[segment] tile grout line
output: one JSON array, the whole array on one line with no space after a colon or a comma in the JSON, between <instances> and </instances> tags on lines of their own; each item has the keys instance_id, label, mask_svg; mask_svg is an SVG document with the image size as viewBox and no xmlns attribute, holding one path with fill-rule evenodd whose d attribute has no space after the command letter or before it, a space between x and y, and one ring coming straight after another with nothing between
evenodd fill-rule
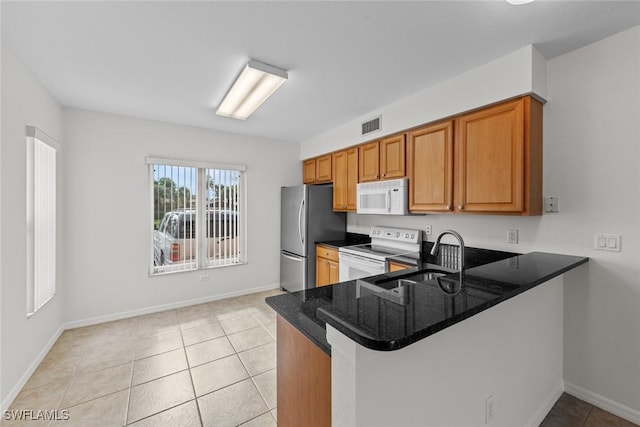
<instances>
[{"instance_id":1,"label":"tile grout line","mask_svg":"<svg viewBox=\"0 0 640 427\"><path fill-rule=\"evenodd\" d=\"M204 426L204 422L202 416L202 412L201 412L197 394L193 377L191 365L187 354L186 347L183 335L183 330L179 326L180 335L182 343L182 347L187 366L192 387L194 395L194 400L196 405L196 409L198 413L198 417L201 426ZM215 314L208 305L207 306L214 316L215 318Z\"/></svg>"}]
</instances>

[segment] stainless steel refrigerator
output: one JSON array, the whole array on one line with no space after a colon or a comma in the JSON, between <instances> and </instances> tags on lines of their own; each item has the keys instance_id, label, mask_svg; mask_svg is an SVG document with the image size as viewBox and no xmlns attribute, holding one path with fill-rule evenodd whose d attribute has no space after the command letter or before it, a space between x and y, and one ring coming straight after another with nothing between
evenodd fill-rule
<instances>
[{"instance_id":1,"label":"stainless steel refrigerator","mask_svg":"<svg viewBox=\"0 0 640 427\"><path fill-rule=\"evenodd\" d=\"M281 287L291 292L315 287L315 259L316 255L315 246L316 242L344 239L346 232L346 213L332 211L332 196L333 188L329 185L301 185L292 187L281 187L281 232L280 281Z\"/></svg>"}]
</instances>

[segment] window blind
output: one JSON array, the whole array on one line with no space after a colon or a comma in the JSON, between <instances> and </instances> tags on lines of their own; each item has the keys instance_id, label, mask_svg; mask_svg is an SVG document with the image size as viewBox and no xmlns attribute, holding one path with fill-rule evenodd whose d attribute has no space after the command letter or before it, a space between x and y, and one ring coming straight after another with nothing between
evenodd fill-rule
<instances>
[{"instance_id":1,"label":"window blind","mask_svg":"<svg viewBox=\"0 0 640 427\"><path fill-rule=\"evenodd\" d=\"M151 274L165 273L241 264L246 262L244 223L245 167L240 165L228 165L191 161L165 159L149 157L145 160L149 164L152 186L153 226Z\"/></svg>"},{"instance_id":2,"label":"window blind","mask_svg":"<svg viewBox=\"0 0 640 427\"><path fill-rule=\"evenodd\" d=\"M27 316L33 315L55 295L56 284L56 155L59 145L53 139L36 128L28 126L27 131L27 268Z\"/></svg>"}]
</instances>

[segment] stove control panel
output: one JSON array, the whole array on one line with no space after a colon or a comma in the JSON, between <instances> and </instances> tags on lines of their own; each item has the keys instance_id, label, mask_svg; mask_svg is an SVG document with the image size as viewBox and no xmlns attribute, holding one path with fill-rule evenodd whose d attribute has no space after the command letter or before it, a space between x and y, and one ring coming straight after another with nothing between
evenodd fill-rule
<instances>
[{"instance_id":1,"label":"stove control panel","mask_svg":"<svg viewBox=\"0 0 640 427\"><path fill-rule=\"evenodd\" d=\"M398 228L379 226L374 226L368 235L373 239L382 239L399 242L416 244L421 243L422 239L420 230Z\"/></svg>"}]
</instances>

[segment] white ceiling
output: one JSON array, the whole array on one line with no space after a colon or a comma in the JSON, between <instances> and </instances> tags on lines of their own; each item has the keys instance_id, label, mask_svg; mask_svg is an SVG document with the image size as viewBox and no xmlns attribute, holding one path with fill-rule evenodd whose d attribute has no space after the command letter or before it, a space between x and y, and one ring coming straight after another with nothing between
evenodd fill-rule
<instances>
[{"instance_id":1,"label":"white ceiling","mask_svg":"<svg viewBox=\"0 0 640 427\"><path fill-rule=\"evenodd\" d=\"M193 2L175 1L153 2L16 2L2 1L2 37L63 106L121 114L290 141L301 141L532 43L548 60L640 23L640 1L538 1L522 6L512 6L503 1L323 2L302 1L292 2ZM249 58L289 70L289 80L245 122L216 116L214 110Z\"/></svg>"}]
</instances>

